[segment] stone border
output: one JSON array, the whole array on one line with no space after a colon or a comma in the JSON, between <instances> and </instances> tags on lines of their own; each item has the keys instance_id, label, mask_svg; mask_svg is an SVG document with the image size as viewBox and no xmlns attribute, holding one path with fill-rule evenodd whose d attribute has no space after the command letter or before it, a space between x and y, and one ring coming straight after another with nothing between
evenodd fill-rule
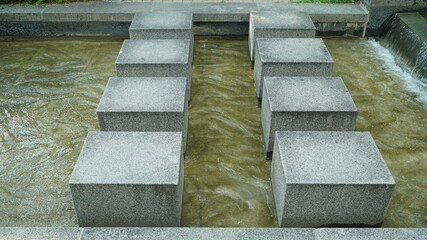
<instances>
[{"instance_id":1,"label":"stone border","mask_svg":"<svg viewBox=\"0 0 427 240\"><path fill-rule=\"evenodd\" d=\"M194 29L194 35L241 35L248 34L249 15L251 11L289 11L294 10L307 12L318 29L318 35L342 35L346 33L352 34L355 26L360 28L368 19L368 12L362 6L351 4L306 4L284 3L154 3L134 3L90 2L88 3L76 3L64 5L51 4L44 7L27 7L19 5L2 5L0 12L0 35L11 35L15 36L30 35L40 36L63 35L98 35L129 36L128 30L134 14L138 12L165 11L189 11L193 13Z\"/></svg>"},{"instance_id":2,"label":"stone border","mask_svg":"<svg viewBox=\"0 0 427 240\"><path fill-rule=\"evenodd\" d=\"M220 240L237 239L281 239L292 239L319 240L336 239L340 240L349 239L371 240L376 239L403 239L427 239L427 228L353 228L349 229L339 228L323 228L319 229L307 228L202 228L71 228L37 228L33 227L23 228L7 228L0 228L0 240L7 239L9 240L28 239L40 240L49 239L73 240L88 239L170 239L184 240L185 239L216 239Z\"/></svg>"}]
</instances>

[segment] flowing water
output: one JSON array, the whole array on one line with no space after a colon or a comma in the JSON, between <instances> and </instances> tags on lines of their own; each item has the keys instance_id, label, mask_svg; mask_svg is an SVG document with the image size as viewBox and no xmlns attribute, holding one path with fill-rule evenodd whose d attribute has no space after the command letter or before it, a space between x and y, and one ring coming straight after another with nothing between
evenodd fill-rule
<instances>
[{"instance_id":1,"label":"flowing water","mask_svg":"<svg viewBox=\"0 0 427 240\"><path fill-rule=\"evenodd\" d=\"M67 182L87 132L98 129L95 111L108 77L115 75L114 62L123 39L88 39L50 38L43 40L31 38L1 38L0 43L0 203L0 226L76 226L76 221ZM205 226L272 227L276 225L269 176L270 162L265 160L261 137L260 112L254 90L253 75L248 58L247 42L245 38L205 38L196 38L195 45L190 113L188 147L185 159L185 188L183 212L183 226ZM397 183L395 191L384 223L384 227L427 227L427 164L426 160L427 138L427 105L418 99L418 95L406 89L405 81L399 72L392 71L383 59L376 54L380 46L372 40L334 38L325 40L335 61L334 75L342 76L359 110L356 130L371 132L385 159Z\"/></svg>"}]
</instances>

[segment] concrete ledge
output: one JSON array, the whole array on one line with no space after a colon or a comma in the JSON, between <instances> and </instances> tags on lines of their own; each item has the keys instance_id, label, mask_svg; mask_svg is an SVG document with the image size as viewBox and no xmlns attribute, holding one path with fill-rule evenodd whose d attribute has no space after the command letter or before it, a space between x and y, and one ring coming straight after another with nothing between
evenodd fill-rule
<instances>
[{"instance_id":1,"label":"concrete ledge","mask_svg":"<svg viewBox=\"0 0 427 240\"><path fill-rule=\"evenodd\" d=\"M183 240L197 240L201 239L224 240L238 240L242 239L253 240L263 239L280 240L332 240L387 240L391 239L396 240L406 240L410 239L427 240L427 228L353 228L349 229L343 228L323 228L319 229L307 228L291 229L293 228L31 228L19 227L17 228L0 228L0 240L20 240L24 239L43 240L49 239L56 240L66 240L70 239L93 240L128 239L150 239L168 240L172 239ZM78 238L73 237L69 238L69 231L77 231Z\"/></svg>"}]
</instances>

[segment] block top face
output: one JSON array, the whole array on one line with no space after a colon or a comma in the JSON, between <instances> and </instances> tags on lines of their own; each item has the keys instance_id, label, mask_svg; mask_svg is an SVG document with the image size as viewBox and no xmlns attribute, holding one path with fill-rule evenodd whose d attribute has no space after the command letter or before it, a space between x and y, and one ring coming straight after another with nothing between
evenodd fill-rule
<instances>
[{"instance_id":1,"label":"block top face","mask_svg":"<svg viewBox=\"0 0 427 240\"><path fill-rule=\"evenodd\" d=\"M257 45L260 56L262 62L285 63L333 63L333 60L327 48L322 39L308 38L257 38Z\"/></svg>"},{"instance_id":2,"label":"block top face","mask_svg":"<svg viewBox=\"0 0 427 240\"><path fill-rule=\"evenodd\" d=\"M188 64L189 60L190 46L190 39L144 39L140 40L125 40L119 53L115 64L170 64L177 63Z\"/></svg>"},{"instance_id":3,"label":"block top face","mask_svg":"<svg viewBox=\"0 0 427 240\"><path fill-rule=\"evenodd\" d=\"M310 17L306 12L290 11L279 12L269 11L263 11L259 12L252 12L251 16L253 23L253 28L280 29L295 29L314 30L316 29Z\"/></svg>"},{"instance_id":4,"label":"block top face","mask_svg":"<svg viewBox=\"0 0 427 240\"><path fill-rule=\"evenodd\" d=\"M339 132L305 131L278 131L276 134L276 139L279 149L274 151L279 151L287 184L386 184L395 185L394 180L374 141L369 132Z\"/></svg>"},{"instance_id":5,"label":"block top face","mask_svg":"<svg viewBox=\"0 0 427 240\"><path fill-rule=\"evenodd\" d=\"M159 11L160 12L152 12L136 13L130 27L130 30L154 30L159 29L157 30L176 29L188 29L188 30L192 29L193 22L192 17L192 13L188 12L171 11L167 11L163 12Z\"/></svg>"},{"instance_id":6,"label":"block top face","mask_svg":"<svg viewBox=\"0 0 427 240\"><path fill-rule=\"evenodd\" d=\"M163 184L178 185L179 171L181 160L181 152L182 132L89 132L75 166L69 184L145 184L158 185Z\"/></svg>"},{"instance_id":7,"label":"block top face","mask_svg":"<svg viewBox=\"0 0 427 240\"><path fill-rule=\"evenodd\" d=\"M264 84L267 94L271 111L289 111L304 112L313 111L356 112L357 109L342 79L338 77L265 77Z\"/></svg>"},{"instance_id":8,"label":"block top face","mask_svg":"<svg viewBox=\"0 0 427 240\"><path fill-rule=\"evenodd\" d=\"M100 112L107 112L111 111L120 112L183 112L186 102L186 86L187 82L186 78L178 77L167 77L163 78L159 77L153 77L149 78L145 77L115 77L110 79L98 106L97 111Z\"/></svg>"}]
</instances>

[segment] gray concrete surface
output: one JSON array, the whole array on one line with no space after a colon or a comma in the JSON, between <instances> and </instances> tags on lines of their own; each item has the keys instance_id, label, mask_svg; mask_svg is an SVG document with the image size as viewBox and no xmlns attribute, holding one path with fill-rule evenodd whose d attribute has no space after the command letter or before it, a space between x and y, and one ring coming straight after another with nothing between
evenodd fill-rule
<instances>
[{"instance_id":1,"label":"gray concrete surface","mask_svg":"<svg viewBox=\"0 0 427 240\"><path fill-rule=\"evenodd\" d=\"M74 205L78 221L80 227L150 227L154 226L159 227L163 226L176 227L180 226L181 216L183 184L183 170L182 133L178 132L89 132L69 182Z\"/></svg>"},{"instance_id":2,"label":"gray concrete surface","mask_svg":"<svg viewBox=\"0 0 427 240\"><path fill-rule=\"evenodd\" d=\"M269 11L264 11L260 12L253 12L250 14L249 27L249 48L251 61L254 61L255 47L255 39L260 38L314 38L316 33L316 29L310 17L307 13L294 11L285 12Z\"/></svg>"},{"instance_id":3,"label":"gray concrete surface","mask_svg":"<svg viewBox=\"0 0 427 240\"><path fill-rule=\"evenodd\" d=\"M183 149L186 150L186 144L188 124L188 103L186 93L187 78L153 78L131 77L129 78L110 78L96 111L101 132L102 131L160 132L183 132Z\"/></svg>"},{"instance_id":4,"label":"gray concrete surface","mask_svg":"<svg viewBox=\"0 0 427 240\"><path fill-rule=\"evenodd\" d=\"M328 240L332 239L337 240L427 240L427 228L363 228L340 228L336 229L332 228L316 229L315 234L317 240Z\"/></svg>"},{"instance_id":5,"label":"gray concrete surface","mask_svg":"<svg viewBox=\"0 0 427 240\"><path fill-rule=\"evenodd\" d=\"M333 60L329 52L322 39L304 38L258 38L256 41L256 48L254 68L256 94L258 98L262 98L263 88L263 81L264 77L301 76L329 76L332 74L333 64Z\"/></svg>"},{"instance_id":6,"label":"gray concrete surface","mask_svg":"<svg viewBox=\"0 0 427 240\"><path fill-rule=\"evenodd\" d=\"M393 178L374 141L369 132L326 132L292 131L278 131L276 135L271 174L272 186L278 221L280 227L310 227L333 226L375 226L381 224L389 204L395 183Z\"/></svg>"},{"instance_id":7,"label":"gray concrete surface","mask_svg":"<svg viewBox=\"0 0 427 240\"><path fill-rule=\"evenodd\" d=\"M258 239L281 240L285 239L296 240L314 240L314 233L313 229L290 229L268 228L135 228L131 229L117 228L87 228L83 237L82 240L88 239L92 240L117 239L157 239L196 240L206 239L213 240L231 240L238 239L253 240Z\"/></svg>"},{"instance_id":8,"label":"gray concrete surface","mask_svg":"<svg viewBox=\"0 0 427 240\"><path fill-rule=\"evenodd\" d=\"M21 240L25 239L38 240L80 240L83 230L82 228L64 227L4 227L0 229L0 240Z\"/></svg>"},{"instance_id":9,"label":"gray concrete surface","mask_svg":"<svg viewBox=\"0 0 427 240\"><path fill-rule=\"evenodd\" d=\"M275 135L275 131L353 131L355 127L357 115L357 109L350 94L341 78L335 77L264 77L264 84L261 115L265 151L268 153L273 151Z\"/></svg>"},{"instance_id":10,"label":"gray concrete surface","mask_svg":"<svg viewBox=\"0 0 427 240\"><path fill-rule=\"evenodd\" d=\"M187 96L190 96L191 86L191 66L190 39L145 39L141 40L125 40L120 51L116 61L117 77L183 77L187 78Z\"/></svg>"}]
</instances>

